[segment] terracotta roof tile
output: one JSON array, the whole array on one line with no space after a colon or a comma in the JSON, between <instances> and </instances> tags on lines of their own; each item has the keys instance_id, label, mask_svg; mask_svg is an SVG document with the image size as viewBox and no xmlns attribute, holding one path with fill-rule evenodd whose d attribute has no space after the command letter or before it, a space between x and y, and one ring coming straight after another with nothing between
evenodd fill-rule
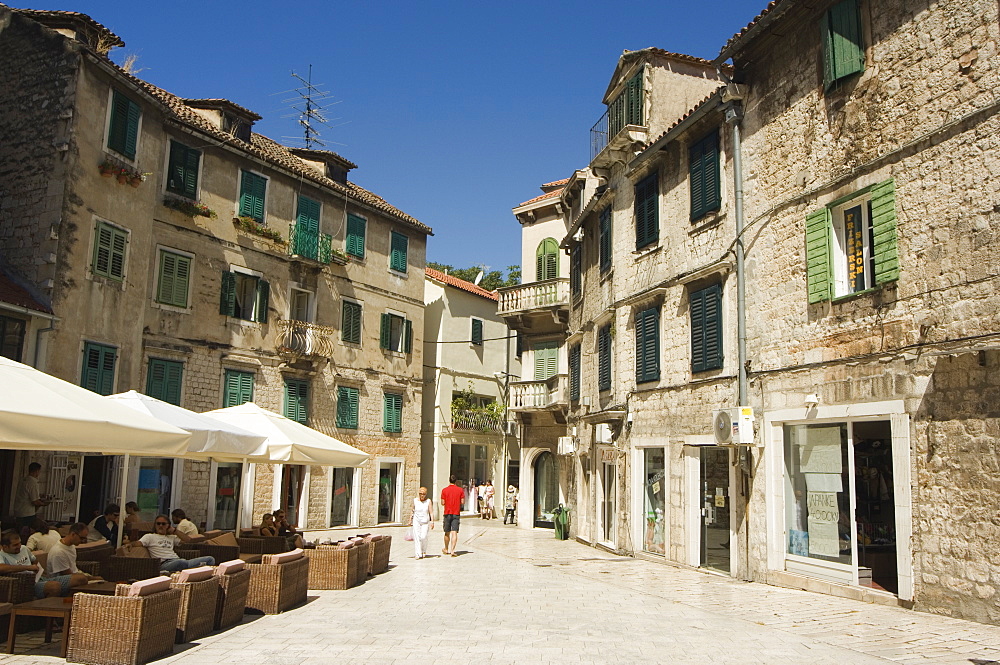
<instances>
[{"instance_id":1,"label":"terracotta roof tile","mask_svg":"<svg viewBox=\"0 0 1000 665\"><path fill-rule=\"evenodd\" d=\"M45 313L52 314L52 308L38 301L23 287L18 284L12 279L0 271L0 302L6 303Z\"/></svg>"},{"instance_id":2,"label":"terracotta roof tile","mask_svg":"<svg viewBox=\"0 0 1000 665\"><path fill-rule=\"evenodd\" d=\"M640 49L641 51L680 60L706 65L712 65L711 61L705 59L690 55L667 51L666 50L654 47L649 47L645 49ZM633 53L637 53L639 51L630 51L626 50L623 54L623 56Z\"/></svg>"},{"instance_id":3,"label":"terracotta roof tile","mask_svg":"<svg viewBox=\"0 0 1000 665\"><path fill-rule=\"evenodd\" d=\"M123 47L125 44L121 38L105 26L98 22L88 15L83 13L77 12L57 10L42 10L11 8L15 11L33 20L43 20L47 18L62 18L77 19L87 24L100 31L105 32L111 42L106 45L109 47Z\"/></svg>"},{"instance_id":4,"label":"terracotta roof tile","mask_svg":"<svg viewBox=\"0 0 1000 665\"><path fill-rule=\"evenodd\" d=\"M474 294L490 300L497 301L499 297L497 292L493 291L492 292L470 282L452 276L430 268L425 268L425 273L429 278Z\"/></svg>"},{"instance_id":5,"label":"terracotta roof tile","mask_svg":"<svg viewBox=\"0 0 1000 665\"><path fill-rule=\"evenodd\" d=\"M530 199L519 204L518 207L526 205L550 198L555 198L559 196L564 189L560 187L560 188L543 194L532 199Z\"/></svg>"},{"instance_id":6,"label":"terracotta roof tile","mask_svg":"<svg viewBox=\"0 0 1000 665\"><path fill-rule=\"evenodd\" d=\"M571 178L565 178L560 180L555 181L541 185L542 189L564 185L568 183Z\"/></svg>"},{"instance_id":7,"label":"terracotta roof tile","mask_svg":"<svg viewBox=\"0 0 1000 665\"><path fill-rule=\"evenodd\" d=\"M754 19L741 30L729 39L720 51L720 56L736 45L746 34L758 25L760 21L773 11L779 5L784 3L784 0L772 0Z\"/></svg>"},{"instance_id":8,"label":"terracotta roof tile","mask_svg":"<svg viewBox=\"0 0 1000 665\"><path fill-rule=\"evenodd\" d=\"M725 86L721 86L696 104L670 126L670 127L655 138L649 141L643 148L641 152L644 152L669 133L676 127L706 104L710 103L719 95L721 91L725 89Z\"/></svg>"}]
</instances>

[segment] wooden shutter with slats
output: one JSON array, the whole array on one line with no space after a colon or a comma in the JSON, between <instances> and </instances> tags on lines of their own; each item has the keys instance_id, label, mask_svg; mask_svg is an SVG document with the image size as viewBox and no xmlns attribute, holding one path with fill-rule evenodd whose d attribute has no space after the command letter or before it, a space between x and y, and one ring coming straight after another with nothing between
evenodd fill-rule
<instances>
[{"instance_id":1,"label":"wooden shutter with slats","mask_svg":"<svg viewBox=\"0 0 1000 665\"><path fill-rule=\"evenodd\" d=\"M806 220L806 270L808 302L811 304L830 299L831 278L830 273L830 239L831 225L829 209L824 207L808 214Z\"/></svg>"},{"instance_id":2,"label":"wooden shutter with slats","mask_svg":"<svg viewBox=\"0 0 1000 665\"><path fill-rule=\"evenodd\" d=\"M179 406L181 402L181 388L183 369L183 363L174 361L151 358L148 365L146 394L157 399Z\"/></svg>"},{"instance_id":3,"label":"wooden shutter with slats","mask_svg":"<svg viewBox=\"0 0 1000 665\"><path fill-rule=\"evenodd\" d=\"M364 258L365 254L366 221L364 218L348 213L347 225L346 252L350 255L360 258Z\"/></svg>"},{"instance_id":4,"label":"wooden shutter with slats","mask_svg":"<svg viewBox=\"0 0 1000 665\"><path fill-rule=\"evenodd\" d=\"M338 387L338 396L336 420L336 426L341 428L358 429L359 390L356 388L344 386Z\"/></svg>"},{"instance_id":5,"label":"wooden shutter with slats","mask_svg":"<svg viewBox=\"0 0 1000 665\"><path fill-rule=\"evenodd\" d=\"M895 186L893 178L874 185L871 191L871 220L873 236L873 245L872 249L875 261L874 283L879 285L899 279L900 270L897 243L897 220L895 208Z\"/></svg>"}]
</instances>

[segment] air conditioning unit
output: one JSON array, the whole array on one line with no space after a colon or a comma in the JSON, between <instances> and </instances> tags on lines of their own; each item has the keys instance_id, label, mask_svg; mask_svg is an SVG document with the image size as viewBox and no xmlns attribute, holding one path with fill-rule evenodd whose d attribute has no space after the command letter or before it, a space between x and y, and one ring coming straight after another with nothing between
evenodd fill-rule
<instances>
[{"instance_id":1,"label":"air conditioning unit","mask_svg":"<svg viewBox=\"0 0 1000 665\"><path fill-rule=\"evenodd\" d=\"M560 455L573 455L575 450L575 439L571 436L564 436L562 437L558 437L558 446L557 453Z\"/></svg>"},{"instance_id":2,"label":"air conditioning unit","mask_svg":"<svg viewBox=\"0 0 1000 665\"><path fill-rule=\"evenodd\" d=\"M609 424L603 423L594 425L594 432L595 442L599 444L613 444L611 428Z\"/></svg>"},{"instance_id":3,"label":"air conditioning unit","mask_svg":"<svg viewBox=\"0 0 1000 665\"><path fill-rule=\"evenodd\" d=\"M713 411L712 426L716 443L720 445L748 445L754 443L754 433L753 428L754 416L752 407L744 406Z\"/></svg>"},{"instance_id":4,"label":"air conditioning unit","mask_svg":"<svg viewBox=\"0 0 1000 665\"><path fill-rule=\"evenodd\" d=\"M513 421L509 421L504 423L504 433L508 436L517 436L517 423Z\"/></svg>"}]
</instances>

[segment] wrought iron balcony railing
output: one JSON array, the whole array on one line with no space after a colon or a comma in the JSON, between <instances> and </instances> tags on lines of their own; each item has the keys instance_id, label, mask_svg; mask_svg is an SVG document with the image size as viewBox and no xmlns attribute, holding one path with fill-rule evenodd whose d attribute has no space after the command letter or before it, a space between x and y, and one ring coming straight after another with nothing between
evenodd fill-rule
<instances>
[{"instance_id":1,"label":"wrought iron balcony railing","mask_svg":"<svg viewBox=\"0 0 1000 665\"><path fill-rule=\"evenodd\" d=\"M452 412L452 429L458 431L501 432L503 429L504 418L479 411L467 410Z\"/></svg>"},{"instance_id":2,"label":"wrought iron balcony railing","mask_svg":"<svg viewBox=\"0 0 1000 665\"><path fill-rule=\"evenodd\" d=\"M499 303L498 312L501 316L506 313L525 311L537 308L547 308L560 305L569 305L569 278L556 278L552 279L499 289Z\"/></svg>"},{"instance_id":3,"label":"wrought iron balcony railing","mask_svg":"<svg viewBox=\"0 0 1000 665\"><path fill-rule=\"evenodd\" d=\"M609 110L606 111L590 130L591 157L592 162L600 152L608 145L609 139Z\"/></svg>"},{"instance_id":4,"label":"wrought iron balcony railing","mask_svg":"<svg viewBox=\"0 0 1000 665\"><path fill-rule=\"evenodd\" d=\"M288 251L290 256L296 256L327 264L334 262L342 264L346 262L346 255L332 249L332 235L302 229L295 223L291 223L289 227L289 234Z\"/></svg>"},{"instance_id":5,"label":"wrought iron balcony railing","mask_svg":"<svg viewBox=\"0 0 1000 665\"><path fill-rule=\"evenodd\" d=\"M510 400L509 409L514 410L542 410L567 404L567 394L568 374L557 374L546 380L526 381L514 382L510 384Z\"/></svg>"},{"instance_id":6,"label":"wrought iron balcony railing","mask_svg":"<svg viewBox=\"0 0 1000 665\"><path fill-rule=\"evenodd\" d=\"M279 320L277 324L278 328L278 338L277 347L279 352L300 356L318 356L329 358L333 357L334 343L336 329L311 323L293 320Z\"/></svg>"}]
</instances>

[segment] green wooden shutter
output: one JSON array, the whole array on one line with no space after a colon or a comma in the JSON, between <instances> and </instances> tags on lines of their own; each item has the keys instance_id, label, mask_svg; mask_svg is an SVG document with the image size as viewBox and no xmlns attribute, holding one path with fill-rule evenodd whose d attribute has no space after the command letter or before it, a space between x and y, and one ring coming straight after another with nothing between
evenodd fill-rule
<instances>
[{"instance_id":1,"label":"green wooden shutter","mask_svg":"<svg viewBox=\"0 0 1000 665\"><path fill-rule=\"evenodd\" d=\"M403 322L403 353L412 353L412 321L405 319Z\"/></svg>"},{"instance_id":2,"label":"green wooden shutter","mask_svg":"<svg viewBox=\"0 0 1000 665\"><path fill-rule=\"evenodd\" d=\"M570 400L576 402L580 400L581 386L581 347L578 343L570 348L569 360Z\"/></svg>"},{"instance_id":3,"label":"green wooden shutter","mask_svg":"<svg viewBox=\"0 0 1000 665\"><path fill-rule=\"evenodd\" d=\"M715 284L690 294L691 358L692 372L699 372L722 367L722 343L721 284Z\"/></svg>"},{"instance_id":4,"label":"green wooden shutter","mask_svg":"<svg viewBox=\"0 0 1000 665\"><path fill-rule=\"evenodd\" d=\"M558 256L559 252L558 243L554 238L546 238L540 242L536 250L536 281L542 281L556 278L559 276L558 261Z\"/></svg>"},{"instance_id":5,"label":"green wooden shutter","mask_svg":"<svg viewBox=\"0 0 1000 665\"><path fill-rule=\"evenodd\" d=\"M222 271L221 287L220 294L220 314L227 316L235 316L236 308L236 277L235 273L227 271Z\"/></svg>"},{"instance_id":6,"label":"green wooden shutter","mask_svg":"<svg viewBox=\"0 0 1000 665\"><path fill-rule=\"evenodd\" d=\"M536 249L536 281L543 281L545 278L545 253L544 240Z\"/></svg>"},{"instance_id":7,"label":"green wooden shutter","mask_svg":"<svg viewBox=\"0 0 1000 665\"><path fill-rule=\"evenodd\" d=\"M635 197L634 206L634 212L636 232L636 248L640 249L657 241L659 233L658 222L658 173L653 173L635 185L634 192Z\"/></svg>"},{"instance_id":8,"label":"green wooden shutter","mask_svg":"<svg viewBox=\"0 0 1000 665\"><path fill-rule=\"evenodd\" d=\"M472 345L483 346L483 320L473 318L471 321L471 341Z\"/></svg>"},{"instance_id":9,"label":"green wooden shutter","mask_svg":"<svg viewBox=\"0 0 1000 665\"><path fill-rule=\"evenodd\" d=\"M148 365L146 390L146 394L157 399L179 406L181 401L181 391L183 368L183 363L151 358Z\"/></svg>"},{"instance_id":10,"label":"green wooden shutter","mask_svg":"<svg viewBox=\"0 0 1000 665\"><path fill-rule=\"evenodd\" d=\"M338 389L338 395L336 421L336 426L340 428L358 429L358 410L359 392L357 388L341 386Z\"/></svg>"},{"instance_id":11,"label":"green wooden shutter","mask_svg":"<svg viewBox=\"0 0 1000 665\"><path fill-rule=\"evenodd\" d=\"M196 199L198 175L201 153L178 142L170 140L170 153L168 169L167 191L192 199Z\"/></svg>"},{"instance_id":12,"label":"green wooden shutter","mask_svg":"<svg viewBox=\"0 0 1000 665\"><path fill-rule=\"evenodd\" d=\"M267 323L268 318L269 300L269 292L270 290L269 283L261 279L257 279L257 285L256 296L257 300L254 313L256 322L263 323Z\"/></svg>"},{"instance_id":13,"label":"green wooden shutter","mask_svg":"<svg viewBox=\"0 0 1000 665\"><path fill-rule=\"evenodd\" d=\"M253 400L254 377L253 373L236 370L226 370L224 382L223 406L227 408L232 406L236 406Z\"/></svg>"},{"instance_id":14,"label":"green wooden shutter","mask_svg":"<svg viewBox=\"0 0 1000 665\"><path fill-rule=\"evenodd\" d=\"M610 390L611 386L611 345L610 324L599 329L598 334L598 387L600 391Z\"/></svg>"},{"instance_id":15,"label":"green wooden shutter","mask_svg":"<svg viewBox=\"0 0 1000 665\"><path fill-rule=\"evenodd\" d=\"M610 269L612 263L611 240L611 207L609 206L602 210L599 220L599 242L600 264L600 269L603 273Z\"/></svg>"},{"instance_id":16,"label":"green wooden shutter","mask_svg":"<svg viewBox=\"0 0 1000 665\"><path fill-rule=\"evenodd\" d=\"M191 258L164 250L160 252L159 281L156 301L162 303L182 307L187 307L187 303L190 274Z\"/></svg>"},{"instance_id":17,"label":"green wooden shutter","mask_svg":"<svg viewBox=\"0 0 1000 665\"><path fill-rule=\"evenodd\" d=\"M291 253L315 260L319 259L319 234L321 206L319 202L300 195L298 198L296 222L294 232L294 239L291 249Z\"/></svg>"},{"instance_id":18,"label":"green wooden shutter","mask_svg":"<svg viewBox=\"0 0 1000 665\"><path fill-rule=\"evenodd\" d=\"M383 429L387 432L401 432L402 410L402 395L390 393L384 393L384 408Z\"/></svg>"},{"instance_id":19,"label":"green wooden shutter","mask_svg":"<svg viewBox=\"0 0 1000 665\"><path fill-rule=\"evenodd\" d=\"M81 374L81 386L102 395L111 395L114 388L114 373L117 356L117 351L115 347L87 342L84 347L83 367Z\"/></svg>"},{"instance_id":20,"label":"green wooden shutter","mask_svg":"<svg viewBox=\"0 0 1000 665\"><path fill-rule=\"evenodd\" d=\"M555 375L558 370L558 342L544 342L537 344L533 347L535 373L535 380L546 380Z\"/></svg>"},{"instance_id":21,"label":"green wooden shutter","mask_svg":"<svg viewBox=\"0 0 1000 665\"><path fill-rule=\"evenodd\" d=\"M347 229L346 252L359 258L364 258L365 252L366 220L358 216L352 214L348 214L347 223Z\"/></svg>"},{"instance_id":22,"label":"green wooden shutter","mask_svg":"<svg viewBox=\"0 0 1000 665\"><path fill-rule=\"evenodd\" d=\"M124 275L124 267L128 236L126 232L103 222L98 222L96 228L92 270L95 275L99 275L121 281Z\"/></svg>"},{"instance_id":23,"label":"green wooden shutter","mask_svg":"<svg viewBox=\"0 0 1000 665\"><path fill-rule=\"evenodd\" d=\"M130 99L114 89L112 96L112 105L108 139L108 147L129 159L134 161L136 154L139 124L141 114L139 106Z\"/></svg>"},{"instance_id":24,"label":"green wooden shutter","mask_svg":"<svg viewBox=\"0 0 1000 665\"><path fill-rule=\"evenodd\" d=\"M898 280L900 271L899 266L897 240L897 228L895 206L895 187L893 178L874 185L871 191L871 209L873 237L873 252L875 260L875 284L881 284Z\"/></svg>"},{"instance_id":25,"label":"green wooden shutter","mask_svg":"<svg viewBox=\"0 0 1000 665\"><path fill-rule=\"evenodd\" d=\"M359 345L361 342L361 305L350 301L342 301L342 340Z\"/></svg>"},{"instance_id":26,"label":"green wooden shutter","mask_svg":"<svg viewBox=\"0 0 1000 665\"><path fill-rule=\"evenodd\" d=\"M691 292L689 299L691 338L691 360L692 372L700 372L705 370L705 302L706 290Z\"/></svg>"},{"instance_id":27,"label":"green wooden shutter","mask_svg":"<svg viewBox=\"0 0 1000 665\"><path fill-rule=\"evenodd\" d=\"M808 302L811 304L830 299L831 278L830 273L830 252L829 247L831 226L830 213L828 209L824 207L808 214L806 220L806 270Z\"/></svg>"},{"instance_id":28,"label":"green wooden shutter","mask_svg":"<svg viewBox=\"0 0 1000 665\"><path fill-rule=\"evenodd\" d=\"M659 380L659 306L636 313L636 374L638 383Z\"/></svg>"},{"instance_id":29,"label":"green wooden shutter","mask_svg":"<svg viewBox=\"0 0 1000 665\"><path fill-rule=\"evenodd\" d=\"M304 425L308 425L308 397L309 389L308 382L301 380L286 379L285 384L284 417Z\"/></svg>"},{"instance_id":30,"label":"green wooden shutter","mask_svg":"<svg viewBox=\"0 0 1000 665\"><path fill-rule=\"evenodd\" d=\"M385 349L390 349L391 343L391 335L392 315L387 313L381 314L380 337L380 348Z\"/></svg>"},{"instance_id":31,"label":"green wooden shutter","mask_svg":"<svg viewBox=\"0 0 1000 665\"><path fill-rule=\"evenodd\" d=\"M629 80L626 91L627 93L626 108L627 118L626 124L630 124L644 126L643 89L643 73L641 69L638 73Z\"/></svg>"},{"instance_id":32,"label":"green wooden shutter","mask_svg":"<svg viewBox=\"0 0 1000 665\"><path fill-rule=\"evenodd\" d=\"M407 269L408 236L392 231L391 237L390 268L396 271L405 273Z\"/></svg>"},{"instance_id":33,"label":"green wooden shutter","mask_svg":"<svg viewBox=\"0 0 1000 665\"><path fill-rule=\"evenodd\" d=\"M572 248L571 253L570 290L573 295L580 295L582 291L583 268L582 263L582 243L578 243Z\"/></svg>"},{"instance_id":34,"label":"green wooden shutter","mask_svg":"<svg viewBox=\"0 0 1000 665\"><path fill-rule=\"evenodd\" d=\"M693 222L711 211L718 210L721 205L721 188L719 154L718 137L717 130L712 132L689 148L690 204L690 217Z\"/></svg>"},{"instance_id":35,"label":"green wooden shutter","mask_svg":"<svg viewBox=\"0 0 1000 665\"><path fill-rule=\"evenodd\" d=\"M864 52L860 13L857 0L843 0L831 7L824 15L821 22L822 29L825 85L829 88L838 81L864 69Z\"/></svg>"},{"instance_id":36,"label":"green wooden shutter","mask_svg":"<svg viewBox=\"0 0 1000 665\"><path fill-rule=\"evenodd\" d=\"M264 216L266 192L267 179L263 177L248 171L242 171L240 199L239 216L251 217L260 223L264 223Z\"/></svg>"}]
</instances>

